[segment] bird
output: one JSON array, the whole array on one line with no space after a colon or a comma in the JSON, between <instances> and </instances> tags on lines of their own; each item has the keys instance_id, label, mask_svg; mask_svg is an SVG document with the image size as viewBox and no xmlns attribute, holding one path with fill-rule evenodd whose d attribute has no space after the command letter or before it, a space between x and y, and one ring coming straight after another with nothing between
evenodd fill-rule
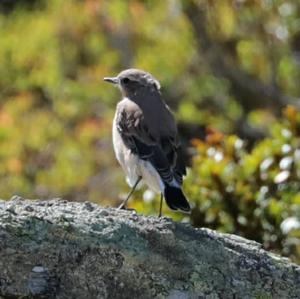
<instances>
[{"instance_id":1,"label":"bird","mask_svg":"<svg viewBox=\"0 0 300 299\"><path fill-rule=\"evenodd\" d=\"M159 81L154 78L151 74L143 70L131 68L122 71L115 77L106 77L102 80L113 84L119 88L122 94L122 98L117 105L112 127L112 136L114 151L118 161L126 175L128 184L132 188L128 195L118 208L122 209L126 208L126 204L140 182L141 181L156 193L160 194L160 204L159 217L162 213L163 197L170 209L190 213L190 205L182 189L183 176L186 175L186 168L180 154L180 146L176 123L173 115L170 109L163 99L161 94Z\"/></svg>"}]
</instances>

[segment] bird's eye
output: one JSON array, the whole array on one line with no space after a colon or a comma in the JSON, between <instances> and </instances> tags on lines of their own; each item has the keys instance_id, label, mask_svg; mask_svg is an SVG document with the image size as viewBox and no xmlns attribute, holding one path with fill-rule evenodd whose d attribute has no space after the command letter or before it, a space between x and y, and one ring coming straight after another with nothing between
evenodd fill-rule
<instances>
[{"instance_id":1,"label":"bird's eye","mask_svg":"<svg viewBox=\"0 0 300 299\"><path fill-rule=\"evenodd\" d=\"M128 84L130 80L128 80L130 79L126 77L122 79L122 83L126 85L127 84Z\"/></svg>"}]
</instances>

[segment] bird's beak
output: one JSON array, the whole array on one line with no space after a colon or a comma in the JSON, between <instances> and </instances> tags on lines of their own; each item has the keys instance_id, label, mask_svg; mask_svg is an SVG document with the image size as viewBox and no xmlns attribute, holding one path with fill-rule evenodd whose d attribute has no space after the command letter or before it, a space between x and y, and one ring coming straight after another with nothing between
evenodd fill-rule
<instances>
[{"instance_id":1,"label":"bird's beak","mask_svg":"<svg viewBox=\"0 0 300 299\"><path fill-rule=\"evenodd\" d=\"M103 80L110 83L114 84L118 84L119 81L117 77L104 77L104 79Z\"/></svg>"}]
</instances>

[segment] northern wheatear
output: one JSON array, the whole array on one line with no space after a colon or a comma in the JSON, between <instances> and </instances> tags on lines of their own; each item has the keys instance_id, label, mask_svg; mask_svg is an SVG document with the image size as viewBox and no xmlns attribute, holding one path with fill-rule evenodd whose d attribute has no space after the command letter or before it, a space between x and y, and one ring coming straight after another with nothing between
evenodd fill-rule
<instances>
[{"instance_id":1,"label":"northern wheatear","mask_svg":"<svg viewBox=\"0 0 300 299\"><path fill-rule=\"evenodd\" d=\"M181 188L182 182L182 176L186 174L185 166L178 157L178 149L179 145L176 124L173 116L168 107L161 97L159 82L150 74L144 71L136 69L128 69L123 71L116 77L107 77L103 80L112 83L119 87L123 97L117 105L116 111L113 123L113 142L115 154L125 173L132 189L119 208L124 208L128 200L134 191L139 182L143 180L150 189L161 194L160 210L159 215L161 215L162 202L163 196L169 208L175 210L190 211L190 206Z\"/></svg>"}]
</instances>

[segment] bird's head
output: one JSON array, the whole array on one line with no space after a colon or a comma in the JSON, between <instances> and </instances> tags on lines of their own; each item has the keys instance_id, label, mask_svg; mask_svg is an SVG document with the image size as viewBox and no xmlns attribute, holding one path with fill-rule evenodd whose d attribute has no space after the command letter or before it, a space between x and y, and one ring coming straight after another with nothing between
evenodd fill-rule
<instances>
[{"instance_id":1,"label":"bird's head","mask_svg":"<svg viewBox=\"0 0 300 299\"><path fill-rule=\"evenodd\" d=\"M104 77L104 81L111 83L119 87L123 95L129 97L132 95L137 95L140 91L144 90L148 90L150 92L158 92L160 88L160 84L151 74L139 69L127 69L118 74L116 77Z\"/></svg>"}]
</instances>

